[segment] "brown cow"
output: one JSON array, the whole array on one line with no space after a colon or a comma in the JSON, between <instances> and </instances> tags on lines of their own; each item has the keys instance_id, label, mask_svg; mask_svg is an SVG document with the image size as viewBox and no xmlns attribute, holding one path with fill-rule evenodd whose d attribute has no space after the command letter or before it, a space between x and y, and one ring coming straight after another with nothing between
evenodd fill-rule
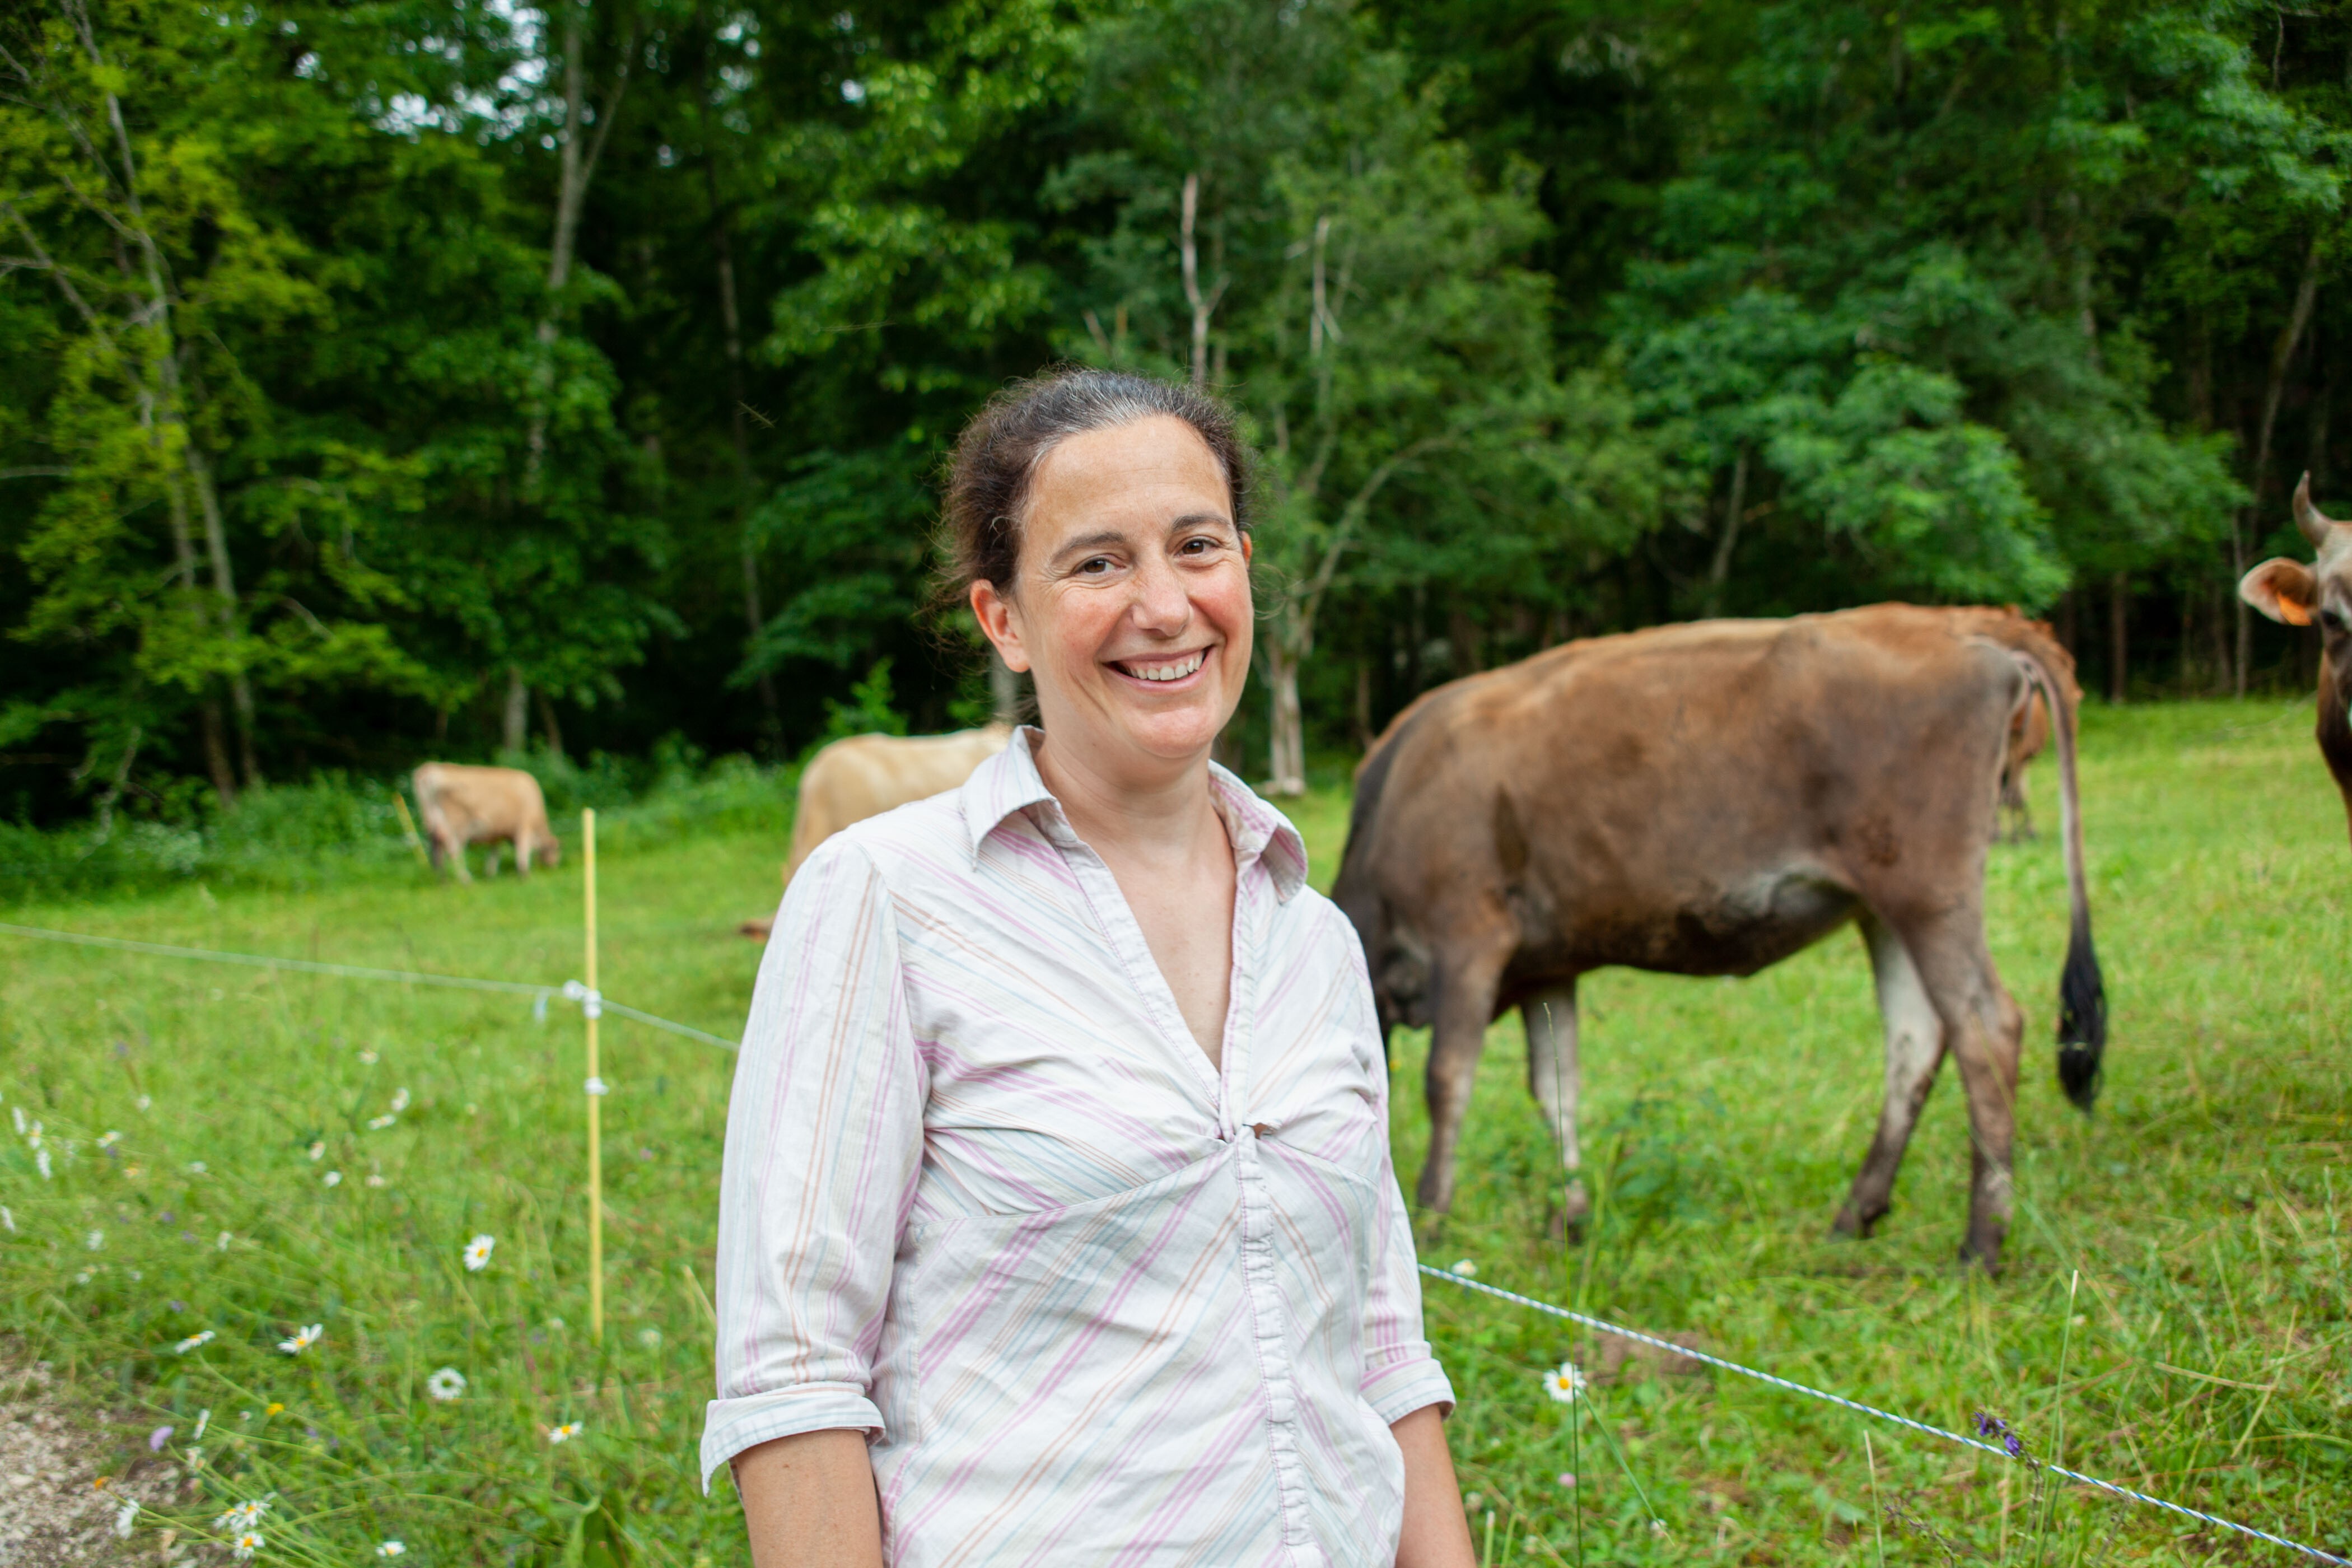
<instances>
[{"instance_id":1,"label":"brown cow","mask_svg":"<svg viewBox=\"0 0 2352 1568\"><path fill-rule=\"evenodd\" d=\"M856 822L960 786L982 762L1003 751L1009 742L1011 728L1000 723L941 735L908 737L875 733L848 737L823 747L806 765L801 774L786 879L829 837Z\"/></svg>"},{"instance_id":2,"label":"brown cow","mask_svg":"<svg viewBox=\"0 0 2352 1568\"><path fill-rule=\"evenodd\" d=\"M550 828L541 786L533 775L519 769L429 763L415 768L411 782L435 867L452 860L458 880L471 882L464 851L472 844L506 842L511 846L518 870L527 879L534 859L542 856L549 866L561 863L561 845Z\"/></svg>"},{"instance_id":3,"label":"brown cow","mask_svg":"<svg viewBox=\"0 0 2352 1568\"><path fill-rule=\"evenodd\" d=\"M785 883L824 839L860 820L960 786L982 762L1003 751L1012 736L1008 724L993 723L982 728L933 736L906 737L875 733L848 737L823 747L803 768L800 781L788 861L782 870ZM741 935L763 941L771 934L772 921L749 920L737 928Z\"/></svg>"},{"instance_id":4,"label":"brown cow","mask_svg":"<svg viewBox=\"0 0 2352 1568\"><path fill-rule=\"evenodd\" d=\"M1885 1213L1906 1141L1947 1047L1959 1062L1975 1141L1971 1215L1963 1254L1995 1268L2011 1209L2011 1155L2021 1017L1993 969L1980 912L1995 796L2014 719L2033 689L2055 714L2073 930L2062 983L2059 1077L2077 1106L2092 1103L2105 1037L2104 995L2089 931L2075 772L2075 707L2061 648L2021 616L1889 605L1786 621L1709 621L1573 643L1429 692L1397 718L1362 764L1335 897L1362 937L1383 1026L1434 1026L1426 1085L1433 1127L1417 1198L1433 1212L1451 1206L1456 1149L1486 1026L1515 1005L1527 1022L1530 1086L1559 1142L1576 1220L1576 979L1608 964L1696 975L1751 974L1855 921L1871 952L1885 1031L1883 1120L1837 1226L1862 1235Z\"/></svg>"},{"instance_id":5,"label":"brown cow","mask_svg":"<svg viewBox=\"0 0 2352 1568\"><path fill-rule=\"evenodd\" d=\"M2322 627L2322 654L2318 677L2316 738L2321 753L2345 800L2348 819L2352 819L2352 524L2328 519L2311 503L2309 474L2304 474L2294 495L2293 510L2299 529L2316 552L2310 567L2284 557L2267 560L2248 572L2240 585L2241 597L2272 619L2291 626L2309 626L2315 618Z\"/></svg>"}]
</instances>

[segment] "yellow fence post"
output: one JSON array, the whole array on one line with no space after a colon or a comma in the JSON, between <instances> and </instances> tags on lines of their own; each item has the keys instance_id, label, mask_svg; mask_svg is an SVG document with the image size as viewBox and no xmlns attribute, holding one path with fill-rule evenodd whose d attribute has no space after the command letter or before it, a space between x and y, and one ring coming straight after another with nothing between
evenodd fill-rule
<instances>
[{"instance_id":1,"label":"yellow fence post","mask_svg":"<svg viewBox=\"0 0 2352 1568\"><path fill-rule=\"evenodd\" d=\"M585 1084L588 1175L590 1276L590 1324L593 1337L601 1344L604 1334L604 1299L601 1175L600 1100L604 1089L600 1077L599 1047L600 995L598 964L595 812L584 808L582 814L584 871L585 981L588 995L583 1010L585 1016L586 1078Z\"/></svg>"}]
</instances>

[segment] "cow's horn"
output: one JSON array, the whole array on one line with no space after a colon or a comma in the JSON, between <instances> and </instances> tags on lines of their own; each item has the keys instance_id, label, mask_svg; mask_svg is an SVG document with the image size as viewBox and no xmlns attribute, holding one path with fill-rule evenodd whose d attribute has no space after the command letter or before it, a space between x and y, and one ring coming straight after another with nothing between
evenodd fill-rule
<instances>
[{"instance_id":1,"label":"cow's horn","mask_svg":"<svg viewBox=\"0 0 2352 1568\"><path fill-rule=\"evenodd\" d=\"M2293 499L2294 515L2300 531L2315 548L2324 545L2335 522L2316 510L2310 498L2310 474L2305 470L2299 482Z\"/></svg>"}]
</instances>

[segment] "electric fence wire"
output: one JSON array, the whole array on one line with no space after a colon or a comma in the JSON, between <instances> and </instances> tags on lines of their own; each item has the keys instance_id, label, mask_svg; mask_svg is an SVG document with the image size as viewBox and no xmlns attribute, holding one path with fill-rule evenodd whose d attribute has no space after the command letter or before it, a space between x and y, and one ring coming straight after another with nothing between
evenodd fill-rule
<instances>
[{"instance_id":1,"label":"electric fence wire","mask_svg":"<svg viewBox=\"0 0 2352 1568\"><path fill-rule=\"evenodd\" d=\"M1637 1342L1908 1429L1966 1447L2119 1497L2286 1549L2321 1563L2352 1568L2352 1562L2309 1545L2052 1463L2011 1453L1999 1446L1766 1373L1674 1342L1475 1280L1450 1270L1419 1263L1420 1272L1479 1293L1576 1323L1600 1332Z\"/></svg>"},{"instance_id":2,"label":"electric fence wire","mask_svg":"<svg viewBox=\"0 0 2352 1568\"><path fill-rule=\"evenodd\" d=\"M739 1042L621 1004L587 990L575 980L553 985L386 969L193 948L0 922L0 934L88 947L257 968L320 974L341 978L426 985L530 996L541 1017L550 998L561 998L587 1007L592 1000L601 1013L623 1016L651 1027L733 1050Z\"/></svg>"}]
</instances>

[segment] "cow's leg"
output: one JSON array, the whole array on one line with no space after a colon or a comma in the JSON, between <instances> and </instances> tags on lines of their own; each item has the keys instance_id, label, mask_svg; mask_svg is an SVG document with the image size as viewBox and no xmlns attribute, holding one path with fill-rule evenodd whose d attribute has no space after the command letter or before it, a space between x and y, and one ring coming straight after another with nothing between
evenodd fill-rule
<instances>
[{"instance_id":1,"label":"cow's leg","mask_svg":"<svg viewBox=\"0 0 2352 1568\"><path fill-rule=\"evenodd\" d=\"M1575 985L1573 982L1532 995L1520 1006L1528 1041L1528 1085L1559 1151L1563 1201L1559 1228L1561 1235L1580 1225L1589 1213L1589 1202L1581 1179L1577 1119L1580 1096L1579 1035Z\"/></svg>"},{"instance_id":2,"label":"cow's leg","mask_svg":"<svg viewBox=\"0 0 2352 1568\"><path fill-rule=\"evenodd\" d=\"M1940 1063L1944 1044L1943 1025L1911 956L1893 929L1865 909L1857 920L1871 956L1885 1037L1885 1097L1877 1133L1834 1227L1841 1234L1865 1237L1891 1205L1891 1193L1903 1156Z\"/></svg>"},{"instance_id":3,"label":"cow's leg","mask_svg":"<svg viewBox=\"0 0 2352 1568\"><path fill-rule=\"evenodd\" d=\"M1432 1128L1429 1150L1417 1188L1417 1201L1423 1209L1441 1214L1450 1210L1454 1190L1454 1162L1461 1131L1472 1095L1486 1030L1494 1018L1498 983L1510 952L1506 942L1459 944L1440 954L1436 967L1432 1048L1424 1079Z\"/></svg>"},{"instance_id":4,"label":"cow's leg","mask_svg":"<svg viewBox=\"0 0 2352 1568\"><path fill-rule=\"evenodd\" d=\"M512 853L519 875L526 883L530 879L535 845L527 834L519 833L510 839Z\"/></svg>"},{"instance_id":5,"label":"cow's leg","mask_svg":"<svg viewBox=\"0 0 2352 1568\"><path fill-rule=\"evenodd\" d=\"M473 879L468 864L468 844L464 838L453 834L446 840L446 852L450 862L454 867L457 879L462 883L470 884Z\"/></svg>"},{"instance_id":6,"label":"cow's leg","mask_svg":"<svg viewBox=\"0 0 2352 1568\"><path fill-rule=\"evenodd\" d=\"M1972 1142L1971 1215L1960 1257L1996 1271L2013 1206L2012 1152L2022 1017L1998 976L1987 947L1980 910L1972 902L1936 911L1916 921L1896 921L1897 931L1944 1025L1946 1041L1957 1062L1967 1097Z\"/></svg>"}]
</instances>

